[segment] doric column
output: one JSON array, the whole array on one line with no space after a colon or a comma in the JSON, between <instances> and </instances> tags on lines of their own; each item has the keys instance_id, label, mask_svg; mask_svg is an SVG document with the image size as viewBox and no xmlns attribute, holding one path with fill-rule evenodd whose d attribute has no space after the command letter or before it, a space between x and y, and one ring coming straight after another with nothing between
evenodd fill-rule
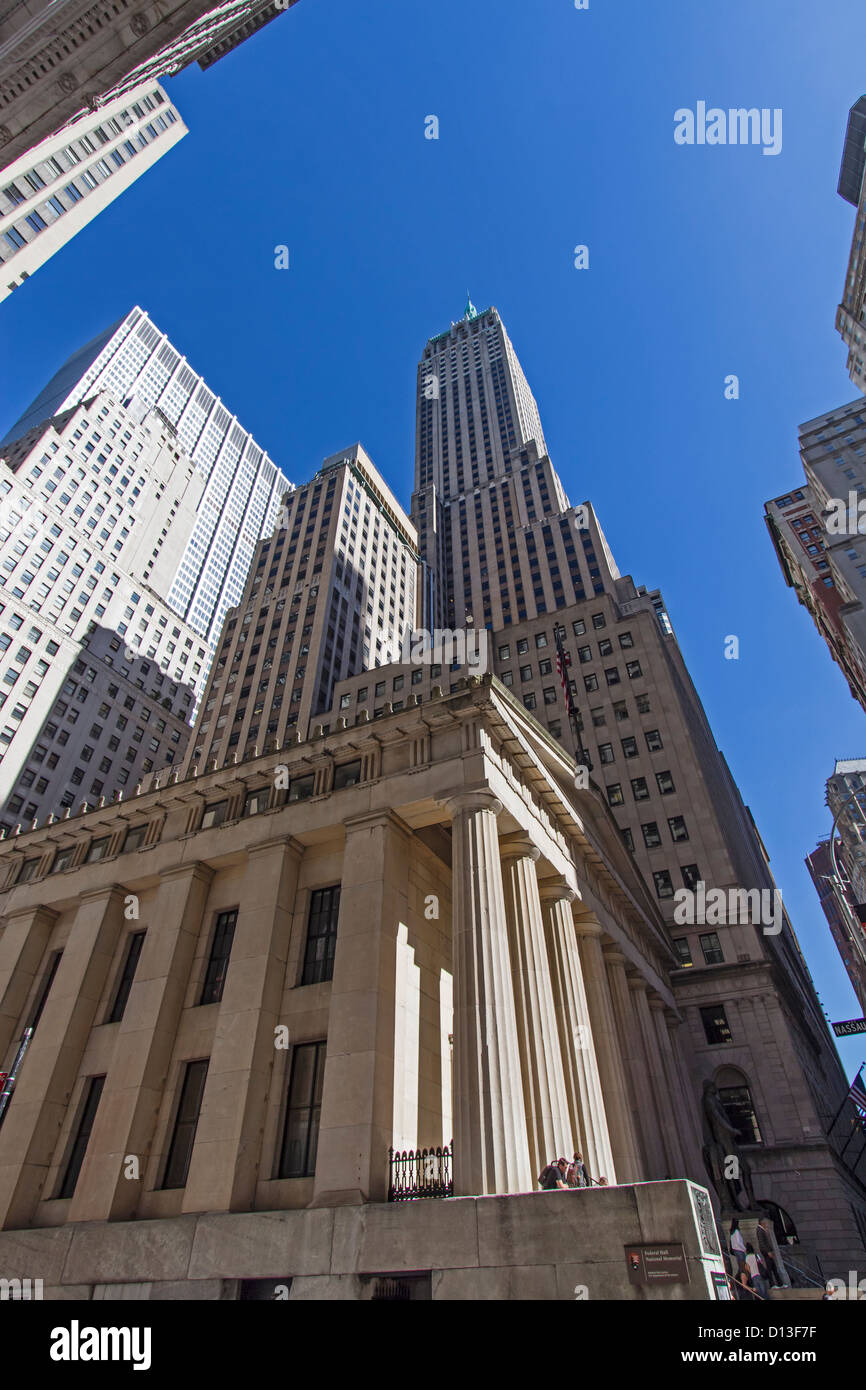
<instances>
[{"instance_id":1,"label":"doric column","mask_svg":"<svg viewBox=\"0 0 866 1390\"><path fill-rule=\"evenodd\" d=\"M535 1184L529 1153L519 1059L497 823L503 805L487 790L460 794L446 802L452 817L453 864L454 1082L454 1161L456 1195L481 1195L534 1190Z\"/></svg>"},{"instance_id":2,"label":"doric column","mask_svg":"<svg viewBox=\"0 0 866 1390\"><path fill-rule=\"evenodd\" d=\"M124 889L115 885L79 896L76 915L43 1014L24 1061L12 1105L0 1134L0 1230L29 1226L37 1203L47 1194L42 1191L46 1176L54 1161L59 1131L73 1090L115 952L123 920Z\"/></svg>"},{"instance_id":3,"label":"doric column","mask_svg":"<svg viewBox=\"0 0 866 1390\"><path fill-rule=\"evenodd\" d=\"M331 993L321 1115L312 1206L332 1206L386 1200L388 1187L388 1150L393 1146L395 1045L398 939L401 924L409 924L409 867L411 836L406 826L387 809L347 820L333 977Z\"/></svg>"},{"instance_id":4,"label":"doric column","mask_svg":"<svg viewBox=\"0 0 866 1390\"><path fill-rule=\"evenodd\" d=\"M267 1100L276 1059L275 1031L280 1019L293 910L303 847L291 838L262 844L249 850L244 878L238 889L239 910L224 989L218 1013L191 1163L182 1205L182 1211L250 1210L254 1207Z\"/></svg>"},{"instance_id":5,"label":"doric column","mask_svg":"<svg viewBox=\"0 0 866 1390\"><path fill-rule=\"evenodd\" d=\"M625 957L614 945L602 947L615 1022L625 1071L628 1097L633 1129L641 1162L640 1178L645 1181L653 1170L651 1153L652 1145L647 1143L646 1124L639 1100L642 1090L648 1089L649 1081L638 1044L636 1027L625 970Z\"/></svg>"},{"instance_id":6,"label":"doric column","mask_svg":"<svg viewBox=\"0 0 866 1390\"><path fill-rule=\"evenodd\" d=\"M602 927L591 913L574 918L586 983L587 997L618 1181L631 1182L639 1180L641 1166L637 1141L633 1130L625 1075L602 951Z\"/></svg>"},{"instance_id":7,"label":"doric column","mask_svg":"<svg viewBox=\"0 0 866 1390\"><path fill-rule=\"evenodd\" d=\"M213 872L203 863L195 862L165 871L151 905L139 919L124 920L124 927L146 932L128 1001L117 1029L116 1039L80 1176L70 1206L71 1221L124 1220L134 1216L144 1184L166 1077L169 1072ZM125 1160L132 1155L138 1160L139 1178L129 1176ZM131 932L127 929L127 942L121 942L121 961Z\"/></svg>"},{"instance_id":8,"label":"doric column","mask_svg":"<svg viewBox=\"0 0 866 1390\"><path fill-rule=\"evenodd\" d=\"M702 1152L702 1126L700 1105L691 1077L688 1065L680 1044L681 1017L668 1008L664 1014L671 1052L672 1068L678 1084L677 1089L683 1116L682 1143L685 1155L689 1165L689 1176L698 1183L705 1184L706 1176Z\"/></svg>"},{"instance_id":9,"label":"doric column","mask_svg":"<svg viewBox=\"0 0 866 1390\"><path fill-rule=\"evenodd\" d=\"M500 839L500 848L518 1041L531 1163L536 1174L554 1157L566 1153L573 1140L567 1102L561 1052L553 1000L535 862L540 852L523 834Z\"/></svg>"},{"instance_id":10,"label":"doric column","mask_svg":"<svg viewBox=\"0 0 866 1390\"><path fill-rule=\"evenodd\" d=\"M666 1099L669 1112L673 1118L673 1128L668 1138L668 1149L675 1166L672 1176L677 1177L691 1176L688 1172L689 1167L684 1146L684 1131L687 1125L665 1017L666 1003L654 993L649 999L650 1012L658 1041Z\"/></svg>"},{"instance_id":11,"label":"doric column","mask_svg":"<svg viewBox=\"0 0 866 1390\"><path fill-rule=\"evenodd\" d=\"M0 1065L8 1049L15 1051L25 1025L22 1016L35 979L41 967L57 914L38 905L7 914L0 937Z\"/></svg>"},{"instance_id":12,"label":"doric column","mask_svg":"<svg viewBox=\"0 0 866 1390\"><path fill-rule=\"evenodd\" d=\"M572 1148L565 1153L568 1158L576 1150L582 1153L592 1178L604 1175L612 1179L615 1171L612 1149L580 958L578 951L571 906L577 895L561 878L541 882L540 893L550 963L554 1005L565 1074L572 1130Z\"/></svg>"},{"instance_id":13,"label":"doric column","mask_svg":"<svg viewBox=\"0 0 866 1390\"><path fill-rule=\"evenodd\" d=\"M647 997L648 985L641 975L628 975L649 1074L656 1118L664 1156L664 1171L654 1176L673 1179L684 1176L684 1165L681 1151L675 1137L676 1121L668 1092L668 1087L657 1034Z\"/></svg>"}]
</instances>

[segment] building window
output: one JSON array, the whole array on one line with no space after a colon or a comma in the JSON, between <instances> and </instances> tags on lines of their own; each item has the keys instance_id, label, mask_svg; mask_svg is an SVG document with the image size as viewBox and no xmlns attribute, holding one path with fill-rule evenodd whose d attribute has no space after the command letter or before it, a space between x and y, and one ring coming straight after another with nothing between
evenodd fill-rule
<instances>
[{"instance_id":1,"label":"building window","mask_svg":"<svg viewBox=\"0 0 866 1390\"><path fill-rule=\"evenodd\" d=\"M731 1123L736 1129L736 1142L740 1144L762 1144L762 1138L750 1089L744 1076L735 1068L725 1068L716 1079L719 1099Z\"/></svg>"},{"instance_id":2,"label":"building window","mask_svg":"<svg viewBox=\"0 0 866 1390\"><path fill-rule=\"evenodd\" d=\"M626 670L629 678L634 679L641 677L642 671L639 661L628 661L626 664Z\"/></svg>"},{"instance_id":3,"label":"building window","mask_svg":"<svg viewBox=\"0 0 866 1390\"><path fill-rule=\"evenodd\" d=\"M119 1022L122 1018L133 982L145 936L144 930L133 933L130 937L129 943L123 968L113 1004L107 1022L112 1023Z\"/></svg>"},{"instance_id":4,"label":"building window","mask_svg":"<svg viewBox=\"0 0 866 1390\"><path fill-rule=\"evenodd\" d=\"M75 847L72 846L59 850L56 856L51 869L52 873L60 872L68 868L71 863L75 853Z\"/></svg>"},{"instance_id":5,"label":"building window","mask_svg":"<svg viewBox=\"0 0 866 1390\"><path fill-rule=\"evenodd\" d=\"M31 881L35 876L41 861L41 855L24 861L17 880L15 881L19 884Z\"/></svg>"},{"instance_id":6,"label":"building window","mask_svg":"<svg viewBox=\"0 0 866 1390\"><path fill-rule=\"evenodd\" d=\"M166 1189L182 1188L186 1184L209 1064L209 1059L186 1062L177 1112L162 1187Z\"/></svg>"},{"instance_id":7,"label":"building window","mask_svg":"<svg viewBox=\"0 0 866 1390\"><path fill-rule=\"evenodd\" d=\"M225 822L227 816L228 806L228 800L208 804L205 808L201 824L201 829L205 829L220 826Z\"/></svg>"},{"instance_id":8,"label":"building window","mask_svg":"<svg viewBox=\"0 0 866 1390\"><path fill-rule=\"evenodd\" d=\"M681 866L681 873L684 885L688 889L695 890L700 880L700 872L697 864Z\"/></svg>"},{"instance_id":9,"label":"building window","mask_svg":"<svg viewBox=\"0 0 866 1390\"><path fill-rule=\"evenodd\" d=\"M675 790L675 785L672 777L669 771L665 771L656 774L656 778L659 790L662 795L672 794Z\"/></svg>"},{"instance_id":10,"label":"building window","mask_svg":"<svg viewBox=\"0 0 866 1390\"><path fill-rule=\"evenodd\" d=\"M71 1198L75 1190L106 1078L104 1075L90 1078L86 1091L86 1096L69 1159L58 1195L60 1199Z\"/></svg>"},{"instance_id":11,"label":"building window","mask_svg":"<svg viewBox=\"0 0 866 1390\"><path fill-rule=\"evenodd\" d=\"M89 863L97 862L106 856L109 846L111 837L104 837L100 839L92 841L86 857L86 862Z\"/></svg>"},{"instance_id":12,"label":"building window","mask_svg":"<svg viewBox=\"0 0 866 1390\"><path fill-rule=\"evenodd\" d=\"M606 787L609 803L612 806L623 805L624 799L621 784L613 784Z\"/></svg>"},{"instance_id":13,"label":"building window","mask_svg":"<svg viewBox=\"0 0 866 1390\"><path fill-rule=\"evenodd\" d=\"M700 935L699 939L705 962L711 965L724 963L724 953L717 932L708 932Z\"/></svg>"},{"instance_id":14,"label":"building window","mask_svg":"<svg viewBox=\"0 0 866 1390\"><path fill-rule=\"evenodd\" d=\"M628 850L632 853L634 850L634 843L632 831L627 827L621 831L623 842Z\"/></svg>"},{"instance_id":15,"label":"building window","mask_svg":"<svg viewBox=\"0 0 866 1390\"><path fill-rule=\"evenodd\" d=\"M340 899L340 885L330 887L314 890L311 895L304 963L301 984L306 985L332 980Z\"/></svg>"},{"instance_id":16,"label":"building window","mask_svg":"<svg viewBox=\"0 0 866 1390\"><path fill-rule=\"evenodd\" d=\"M649 798L649 792L645 777L631 779L631 783L634 799L638 802Z\"/></svg>"},{"instance_id":17,"label":"building window","mask_svg":"<svg viewBox=\"0 0 866 1390\"><path fill-rule=\"evenodd\" d=\"M688 832L683 816L676 816L668 818L668 824L673 842L681 842L686 841L690 838Z\"/></svg>"},{"instance_id":18,"label":"building window","mask_svg":"<svg viewBox=\"0 0 866 1390\"><path fill-rule=\"evenodd\" d=\"M237 919L237 909L219 913L216 920L210 954L199 1004L204 1005L221 1002Z\"/></svg>"},{"instance_id":19,"label":"building window","mask_svg":"<svg viewBox=\"0 0 866 1390\"><path fill-rule=\"evenodd\" d=\"M148 827L147 823L129 829L124 840L123 847L123 853L138 849L143 845L147 835Z\"/></svg>"},{"instance_id":20,"label":"building window","mask_svg":"<svg viewBox=\"0 0 866 1390\"><path fill-rule=\"evenodd\" d=\"M636 757L638 753L636 739L633 737L628 737L621 740L622 751L626 759Z\"/></svg>"},{"instance_id":21,"label":"building window","mask_svg":"<svg viewBox=\"0 0 866 1390\"><path fill-rule=\"evenodd\" d=\"M315 784L315 774L308 774L303 776L290 779L288 803L309 799L313 796Z\"/></svg>"},{"instance_id":22,"label":"building window","mask_svg":"<svg viewBox=\"0 0 866 1390\"><path fill-rule=\"evenodd\" d=\"M243 816L249 816L258 814L267 809L269 797L269 788L265 787L248 792L245 798L243 806Z\"/></svg>"},{"instance_id":23,"label":"building window","mask_svg":"<svg viewBox=\"0 0 866 1390\"><path fill-rule=\"evenodd\" d=\"M711 1044L727 1044L733 1041L724 1006L720 1004L700 1008L700 1014L707 1042Z\"/></svg>"},{"instance_id":24,"label":"building window","mask_svg":"<svg viewBox=\"0 0 866 1390\"><path fill-rule=\"evenodd\" d=\"M612 744L609 743L599 744L599 755L601 764L610 764L614 762L615 758Z\"/></svg>"},{"instance_id":25,"label":"building window","mask_svg":"<svg viewBox=\"0 0 866 1390\"><path fill-rule=\"evenodd\" d=\"M641 825L641 829L646 847L652 849L660 846L661 842L661 837L658 828L657 823L652 822Z\"/></svg>"},{"instance_id":26,"label":"building window","mask_svg":"<svg viewBox=\"0 0 866 1390\"><path fill-rule=\"evenodd\" d=\"M678 955L680 967L691 967L693 964L689 943L687 938L675 938L672 943Z\"/></svg>"},{"instance_id":27,"label":"building window","mask_svg":"<svg viewBox=\"0 0 866 1390\"><path fill-rule=\"evenodd\" d=\"M662 870L653 872L654 881L657 895L660 899L672 897L674 892L673 885L670 874L667 870Z\"/></svg>"},{"instance_id":28,"label":"building window","mask_svg":"<svg viewBox=\"0 0 866 1390\"><path fill-rule=\"evenodd\" d=\"M290 1081L288 1091L286 1115L277 1176L283 1178L310 1176L314 1174L321 1107L326 1049L326 1043L322 1041L295 1046L293 1052Z\"/></svg>"},{"instance_id":29,"label":"building window","mask_svg":"<svg viewBox=\"0 0 866 1390\"><path fill-rule=\"evenodd\" d=\"M333 789L337 790L358 784L361 780L361 759L337 765L334 772Z\"/></svg>"}]
</instances>

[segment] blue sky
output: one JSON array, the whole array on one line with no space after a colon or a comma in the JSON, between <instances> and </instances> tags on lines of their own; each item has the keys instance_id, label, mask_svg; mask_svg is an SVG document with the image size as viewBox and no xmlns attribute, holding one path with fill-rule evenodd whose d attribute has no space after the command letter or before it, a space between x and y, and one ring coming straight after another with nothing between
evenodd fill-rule
<instances>
[{"instance_id":1,"label":"blue sky","mask_svg":"<svg viewBox=\"0 0 866 1390\"><path fill-rule=\"evenodd\" d=\"M191 134L6 302L0 315L0 427L7 427L69 353L139 302L296 483L307 479L325 456L359 438L406 506L412 486L415 364L426 340L462 314L467 288L478 307L499 307L539 402L549 449L573 503L592 498L621 571L661 591L717 738L760 827L825 1008L833 1020L860 1014L801 860L829 828L823 785L835 758L865 754L864 717L805 613L785 586L762 520L762 503L800 480L797 423L856 397L833 321L844 278L855 211L835 193L848 107L866 90L866 12L850 0L728 0L724 5L682 0L591 0L588 12L562 0L441 0L434 6L397 0L304 0L205 74L195 67L166 84ZM770 158L754 147L680 147L673 142L675 109L710 105L783 108L783 152ZM839 1043L850 1072L866 1057L866 1036ZM574 270L574 245L589 245L590 269ZM740 376L741 399L724 400L726 374ZM740 636L740 660L723 659L726 635ZM276 244L290 248L290 270L274 270ZM439 141L423 138L428 114L440 118Z\"/></svg>"}]
</instances>

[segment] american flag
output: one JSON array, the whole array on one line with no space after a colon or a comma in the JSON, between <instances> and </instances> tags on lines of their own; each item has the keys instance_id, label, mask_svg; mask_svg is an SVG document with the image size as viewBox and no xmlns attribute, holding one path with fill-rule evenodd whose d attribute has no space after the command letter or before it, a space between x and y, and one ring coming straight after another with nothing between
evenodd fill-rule
<instances>
[{"instance_id":1,"label":"american flag","mask_svg":"<svg viewBox=\"0 0 866 1390\"><path fill-rule=\"evenodd\" d=\"M862 1078L863 1067L861 1067L849 1089L848 1096L861 1111L866 1115L866 1086Z\"/></svg>"},{"instance_id":2,"label":"american flag","mask_svg":"<svg viewBox=\"0 0 866 1390\"><path fill-rule=\"evenodd\" d=\"M558 628L555 634L557 655L556 660L557 671L563 691L567 711L570 717L574 715L574 706L568 673L571 662L570 656L563 647L561 632Z\"/></svg>"}]
</instances>

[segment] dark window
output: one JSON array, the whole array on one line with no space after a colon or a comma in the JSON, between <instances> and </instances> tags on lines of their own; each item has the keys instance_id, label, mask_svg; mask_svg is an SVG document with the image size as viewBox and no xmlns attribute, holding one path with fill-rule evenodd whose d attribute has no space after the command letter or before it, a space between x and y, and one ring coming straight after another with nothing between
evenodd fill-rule
<instances>
[{"instance_id":1,"label":"dark window","mask_svg":"<svg viewBox=\"0 0 866 1390\"><path fill-rule=\"evenodd\" d=\"M210 954L201 996L199 1003L205 1005L221 1001L237 919L237 909L219 913L216 920Z\"/></svg>"},{"instance_id":2,"label":"dark window","mask_svg":"<svg viewBox=\"0 0 866 1390\"><path fill-rule=\"evenodd\" d=\"M656 822L642 824L641 828L646 847L651 849L658 847L661 843L661 836Z\"/></svg>"},{"instance_id":3,"label":"dark window","mask_svg":"<svg viewBox=\"0 0 866 1390\"><path fill-rule=\"evenodd\" d=\"M699 940L706 964L719 964L724 962L725 956L716 932L701 934Z\"/></svg>"},{"instance_id":4,"label":"dark window","mask_svg":"<svg viewBox=\"0 0 866 1390\"><path fill-rule=\"evenodd\" d=\"M763 1143L749 1087L745 1085L718 1088L719 1099L730 1121L737 1129L736 1141L741 1144Z\"/></svg>"},{"instance_id":5,"label":"dark window","mask_svg":"<svg viewBox=\"0 0 866 1390\"><path fill-rule=\"evenodd\" d=\"M679 958L680 965L684 967L691 966L693 963L689 943L687 938L674 938L673 945Z\"/></svg>"},{"instance_id":6,"label":"dark window","mask_svg":"<svg viewBox=\"0 0 866 1390\"><path fill-rule=\"evenodd\" d=\"M104 857L107 853L110 842L110 837L106 837L92 841L85 861L89 863L96 862Z\"/></svg>"},{"instance_id":7,"label":"dark window","mask_svg":"<svg viewBox=\"0 0 866 1390\"><path fill-rule=\"evenodd\" d=\"M711 1044L725 1044L733 1041L723 1005L714 1005L700 1008L700 1013L707 1042Z\"/></svg>"},{"instance_id":8,"label":"dark window","mask_svg":"<svg viewBox=\"0 0 866 1390\"><path fill-rule=\"evenodd\" d=\"M167 1189L184 1187L186 1183L208 1069L208 1059L186 1062L179 1104L175 1121L165 1174L162 1186Z\"/></svg>"},{"instance_id":9,"label":"dark window","mask_svg":"<svg viewBox=\"0 0 866 1390\"><path fill-rule=\"evenodd\" d=\"M653 752L661 750L663 746L662 738L658 730L650 730L645 732L645 737L648 750Z\"/></svg>"},{"instance_id":10,"label":"dark window","mask_svg":"<svg viewBox=\"0 0 866 1390\"><path fill-rule=\"evenodd\" d=\"M609 784L606 789L610 806L622 805L624 801L621 784Z\"/></svg>"},{"instance_id":11,"label":"dark window","mask_svg":"<svg viewBox=\"0 0 866 1390\"><path fill-rule=\"evenodd\" d=\"M243 815L246 816L256 815L267 809L269 797L269 787L264 787L250 792L246 795L243 808Z\"/></svg>"},{"instance_id":12,"label":"dark window","mask_svg":"<svg viewBox=\"0 0 866 1390\"><path fill-rule=\"evenodd\" d=\"M653 876L657 895L660 899L672 897L674 892L673 885L670 874L666 869L659 871L654 871Z\"/></svg>"},{"instance_id":13,"label":"dark window","mask_svg":"<svg viewBox=\"0 0 866 1390\"><path fill-rule=\"evenodd\" d=\"M35 1031L48 998L63 953L62 950L53 953L50 959L43 978L30 1020L27 1026Z\"/></svg>"},{"instance_id":14,"label":"dark window","mask_svg":"<svg viewBox=\"0 0 866 1390\"><path fill-rule=\"evenodd\" d=\"M314 984L332 979L340 898L340 884L332 887L314 890L311 895L305 956L301 985Z\"/></svg>"},{"instance_id":15,"label":"dark window","mask_svg":"<svg viewBox=\"0 0 866 1390\"><path fill-rule=\"evenodd\" d=\"M309 1176L315 1172L315 1167L325 1061L326 1043L324 1041L296 1046L293 1052L285 1122L278 1174L281 1178Z\"/></svg>"},{"instance_id":16,"label":"dark window","mask_svg":"<svg viewBox=\"0 0 866 1390\"><path fill-rule=\"evenodd\" d=\"M106 1076L90 1077L85 1100L70 1156L58 1196L62 1199L69 1198L73 1195L83 1162Z\"/></svg>"},{"instance_id":17,"label":"dark window","mask_svg":"<svg viewBox=\"0 0 866 1390\"><path fill-rule=\"evenodd\" d=\"M19 884L32 880L35 876L41 861L42 856L38 856L24 861L17 880Z\"/></svg>"},{"instance_id":18,"label":"dark window","mask_svg":"<svg viewBox=\"0 0 866 1390\"><path fill-rule=\"evenodd\" d=\"M700 874L699 867L695 864L690 865L681 866L681 873L685 887L691 890L697 889L697 885L700 880Z\"/></svg>"},{"instance_id":19,"label":"dark window","mask_svg":"<svg viewBox=\"0 0 866 1390\"><path fill-rule=\"evenodd\" d=\"M126 835L123 845L123 852L132 851L142 846L145 840L148 828L147 824L143 824L129 829Z\"/></svg>"},{"instance_id":20,"label":"dark window","mask_svg":"<svg viewBox=\"0 0 866 1390\"><path fill-rule=\"evenodd\" d=\"M671 835L673 842L679 842L686 841L690 838L688 832L683 816L675 816L668 818L668 822Z\"/></svg>"},{"instance_id":21,"label":"dark window","mask_svg":"<svg viewBox=\"0 0 866 1390\"><path fill-rule=\"evenodd\" d=\"M361 759L338 765L335 769L333 786L335 790L352 786L360 782L361 778Z\"/></svg>"},{"instance_id":22,"label":"dark window","mask_svg":"<svg viewBox=\"0 0 866 1390\"><path fill-rule=\"evenodd\" d=\"M204 829L222 825L226 820L228 808L228 800L224 800L219 802L209 804L205 808L200 828Z\"/></svg>"},{"instance_id":23,"label":"dark window","mask_svg":"<svg viewBox=\"0 0 866 1390\"><path fill-rule=\"evenodd\" d=\"M288 801L293 802L308 799L314 795L315 773L291 779L289 787Z\"/></svg>"},{"instance_id":24,"label":"dark window","mask_svg":"<svg viewBox=\"0 0 866 1390\"><path fill-rule=\"evenodd\" d=\"M69 847L59 851L56 856L51 869L52 873L60 872L66 869L70 864L75 852L75 847Z\"/></svg>"},{"instance_id":25,"label":"dark window","mask_svg":"<svg viewBox=\"0 0 866 1390\"><path fill-rule=\"evenodd\" d=\"M107 1021L111 1023L118 1022L122 1019L134 978L146 933L142 930L131 934L122 972L112 1008Z\"/></svg>"}]
</instances>

